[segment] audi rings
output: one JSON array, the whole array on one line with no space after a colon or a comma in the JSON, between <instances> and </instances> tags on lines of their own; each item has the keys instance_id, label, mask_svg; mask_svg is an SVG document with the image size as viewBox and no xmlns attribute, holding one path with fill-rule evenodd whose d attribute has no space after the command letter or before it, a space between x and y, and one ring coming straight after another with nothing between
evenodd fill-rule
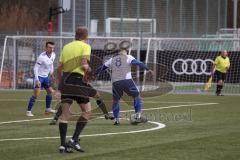
<instances>
[{"instance_id":1,"label":"audi rings","mask_svg":"<svg viewBox=\"0 0 240 160\"><path fill-rule=\"evenodd\" d=\"M203 75L203 74L207 75L211 75L211 70L207 71L208 67L208 63L212 64L211 65L210 68L214 63L215 62L211 59L204 59L206 60L198 59L177 59L173 62L172 66L172 70L178 75L184 75L182 74L191 75ZM179 65L180 62L180 66L176 66Z\"/></svg>"}]
</instances>

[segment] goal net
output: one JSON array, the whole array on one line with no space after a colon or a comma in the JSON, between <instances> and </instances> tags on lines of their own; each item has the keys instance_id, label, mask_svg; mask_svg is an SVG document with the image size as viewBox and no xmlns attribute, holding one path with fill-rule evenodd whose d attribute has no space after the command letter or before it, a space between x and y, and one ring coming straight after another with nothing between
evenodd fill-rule
<instances>
[{"instance_id":1,"label":"goal net","mask_svg":"<svg viewBox=\"0 0 240 160\"><path fill-rule=\"evenodd\" d=\"M156 33L156 19L151 19L143 18L137 19L139 18L108 18L105 20L106 30L105 32L110 36L114 36L119 35L120 31L123 36L128 35L135 36L139 36L140 33L143 36L151 36Z\"/></svg>"},{"instance_id":2,"label":"goal net","mask_svg":"<svg viewBox=\"0 0 240 160\"><path fill-rule=\"evenodd\" d=\"M52 37L44 36L7 36L5 39L4 45L0 47L1 52L0 57L1 62L0 71L0 88L5 89L29 89L33 88L33 68L37 58L45 49L45 43L48 41L52 41L55 43L55 47L54 52L56 53L56 57L54 66L56 71L56 69L60 53L64 45L74 40L74 37L70 36L69 37L51 36ZM119 44L124 41L128 41L132 44L129 50L130 54L136 57L140 52L139 44L141 39L128 37L122 38L114 37L110 38L102 37L91 37L88 41L92 48L91 60L90 64L93 70L97 69L101 65L110 57L118 52L119 48L118 49ZM98 87L103 90L111 91L111 79L109 73L103 73L98 75L97 79L92 83ZM137 74L136 67L134 72L133 70L134 78L136 78ZM113 48L113 44L117 47Z\"/></svg>"},{"instance_id":3,"label":"goal net","mask_svg":"<svg viewBox=\"0 0 240 160\"><path fill-rule=\"evenodd\" d=\"M137 67L132 67L132 76L143 96L145 94L153 96L170 92L173 93L191 93L189 94L197 93L199 94L214 93L216 82L213 78L213 83L211 88L207 92L203 90L205 85L209 78L211 73L211 68L215 58L222 50L227 50L229 54L231 65L230 69L227 75L223 90L225 94L240 94L240 88L239 84L240 80L240 56L238 47L240 43L240 39L215 39L199 38L195 39L161 38L148 38L126 37L91 37L88 42L92 48L91 66L94 70L119 51L119 44L124 41L130 41L132 45L129 49L129 53L137 59L145 62L155 73L153 76ZM44 51L46 41L50 40L55 42L55 48L56 58L54 66L56 70L59 55L64 45L74 40L72 36L65 37L55 36L50 37L44 36L7 36L4 41L4 45L0 47L0 89L31 89L33 84L33 67L39 54ZM105 72L98 75L96 80L92 84L100 90L111 92L111 81L110 74ZM114 45L118 47L113 49Z\"/></svg>"},{"instance_id":4,"label":"goal net","mask_svg":"<svg viewBox=\"0 0 240 160\"><path fill-rule=\"evenodd\" d=\"M224 94L240 94L240 84L239 86L240 78L240 51L238 47L240 43L239 39L200 39L202 38L188 39L185 38L183 39L172 38L156 39L157 38L148 40L148 46L146 60L147 63L152 64L157 64L156 66L152 65L155 72L159 72L159 68L163 68L167 71L164 73L156 73L159 74L166 74L158 77L157 81L166 81L172 84L173 88L173 93L199 93L203 94L208 93L214 93L216 86L216 76L213 79L212 87L208 91L204 91L204 86L207 82L211 75L211 70L215 59L223 49L228 51L231 64L230 70L227 74L226 79L223 90Z\"/></svg>"}]
</instances>

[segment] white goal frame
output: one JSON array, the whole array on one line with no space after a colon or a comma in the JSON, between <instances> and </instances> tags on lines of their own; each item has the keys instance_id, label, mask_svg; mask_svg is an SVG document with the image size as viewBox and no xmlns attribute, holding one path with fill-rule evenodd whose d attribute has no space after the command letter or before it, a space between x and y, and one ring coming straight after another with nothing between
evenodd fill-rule
<instances>
[{"instance_id":1,"label":"white goal frame","mask_svg":"<svg viewBox=\"0 0 240 160\"><path fill-rule=\"evenodd\" d=\"M63 46L63 43L62 45L61 40L66 39L73 40L76 38L73 36L43 36L21 35L18 35L14 36L6 36L4 40L3 48L2 57L0 65L0 85L2 81L3 70L4 66L4 61L6 53L7 44L9 39L12 39L13 44L12 45L13 51L12 55L13 55L12 61L13 59L13 77L12 81L13 87L9 89L11 89L16 90L17 74L16 76L17 65L16 67L17 55L17 43L16 45L17 40L22 39L28 39L26 38L35 39L42 39L40 38L47 40L47 39L51 40L56 39L60 40L60 48L64 47ZM96 36L98 37L90 37L87 39L92 40L106 40L110 42L114 42L118 40L128 40L132 43L133 41L137 41L137 49L136 47L134 48L137 52L137 59L140 59L140 39L142 38L136 37L100 37ZM132 47L129 48L129 53L131 54ZM93 46L92 49L94 49ZM137 73L139 74L138 71Z\"/></svg>"},{"instance_id":2,"label":"white goal frame","mask_svg":"<svg viewBox=\"0 0 240 160\"><path fill-rule=\"evenodd\" d=\"M240 44L240 38L176 38L172 37L174 38L145 38L145 43L147 43L147 47L145 63L153 63L156 64L157 62L157 57L158 51L168 51L182 52L186 52L190 51L199 52L204 51L204 49L201 50L201 49L195 46L194 47L190 46L195 42L200 41L204 42L209 50L205 50L205 51L212 52L216 52L220 53L222 51L226 49L228 53L229 52L240 52L240 48L238 47ZM169 81L172 85L174 87L171 93L178 94L208 94L208 93L201 90L190 92L180 91L179 93L175 88L177 87L193 85L199 86L201 87L206 84L207 81L201 82L183 82L185 81L179 82ZM163 43L167 41L178 41L178 44L175 44L174 48L170 48L170 50L169 50L169 46L164 45L165 44ZM146 71L144 71L143 83L143 87L142 90L144 90L144 86L146 83ZM184 48L184 46L182 46L182 43L186 43L186 41L190 43L188 49ZM231 48L229 48L229 50L225 48L225 43L229 44L227 43L231 42ZM240 92L234 93L228 92L225 94L232 95L240 95ZM154 58L151 62L149 61L149 57L151 57L150 53L150 51ZM231 83L225 83L228 86L233 84ZM240 89L240 87L239 83L233 83L236 84ZM154 73L156 73L155 66L153 69ZM209 61L214 62L214 59L210 60L206 59ZM154 41L158 42L156 43L150 44ZM197 61L202 60L200 59L196 59ZM231 60L235 60L230 58L230 62ZM213 84L216 85L215 81ZM200 42L198 45L200 46ZM152 46L153 44L153 48L151 48ZM206 75L210 76L209 74ZM234 53L237 54L239 53Z\"/></svg>"},{"instance_id":3,"label":"white goal frame","mask_svg":"<svg viewBox=\"0 0 240 160\"><path fill-rule=\"evenodd\" d=\"M97 42L101 42L102 39L105 42L115 42L128 39L126 40L134 41L135 43L134 47L130 49L130 53L133 48L136 59L140 60L140 53L145 50L146 55L145 62L146 64L150 63L157 64L159 60L159 56L162 51L167 50L165 51L183 52L193 51L197 54L202 51L200 47L193 41L201 41L205 43L202 45L209 47L207 52L213 52L211 51L220 52L224 47L224 42L231 42L231 49L227 51L237 51L236 55L240 50L235 44L237 43L240 44L240 38L235 39L227 38L166 38L151 38L129 37L90 37L89 39ZM17 75L16 73L18 69L16 64L17 60L17 52L19 51L18 44L18 40L26 38L27 39L33 39L40 40L41 38L46 39L56 39L59 45L63 41L67 39L73 40L75 38L72 36L65 37L63 36L21 36L6 36L4 41L3 52L1 56L2 58L0 64L0 82L1 84L3 70L5 65L4 61L8 53L7 50L11 49L11 68L13 76L12 75L11 85L9 89L16 89L17 79ZM194 82L182 81L176 81L172 80L167 81L175 88L176 87L189 86L189 84L202 86L205 80L198 83ZM143 75L143 83L141 80L141 89L144 90L145 86L149 85L149 80L147 76L147 82L146 79L147 75L145 71ZM102 43L95 43L92 48L93 50L102 45ZM153 86L158 83L158 77L154 77L153 80L154 81ZM174 89L172 93L177 93L176 90L182 92L180 93L185 93L185 89L180 90ZM231 94L233 90L231 88L227 94ZM166 57L167 64L172 64ZM138 81L141 73L137 72ZM155 72L158 70L155 68L150 68ZM236 83L230 81L229 84ZM9 44L8 42L9 38L11 40ZM62 48L63 44L58 48ZM195 93L194 90L190 93ZM35 42L31 45L34 46ZM38 44L43 44L41 43L35 43ZM240 93L237 92L238 96ZM155 41L156 43L152 43Z\"/></svg>"},{"instance_id":4,"label":"white goal frame","mask_svg":"<svg viewBox=\"0 0 240 160\"><path fill-rule=\"evenodd\" d=\"M145 32L145 33L149 33L153 34L151 33L155 34L156 32L156 19L141 18L137 19L139 18L114 18L110 17L110 18L105 19L105 32L110 35L112 31L111 28L111 23L114 22L120 22L118 23L124 22L122 23L126 22L139 23L141 24L141 22L146 22L150 23L151 26L149 32Z\"/></svg>"}]
</instances>

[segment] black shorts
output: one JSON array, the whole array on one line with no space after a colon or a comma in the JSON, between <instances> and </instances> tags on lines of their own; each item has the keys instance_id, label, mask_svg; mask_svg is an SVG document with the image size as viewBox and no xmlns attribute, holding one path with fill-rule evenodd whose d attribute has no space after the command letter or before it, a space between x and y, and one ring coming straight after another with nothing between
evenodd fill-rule
<instances>
[{"instance_id":1,"label":"black shorts","mask_svg":"<svg viewBox=\"0 0 240 160\"><path fill-rule=\"evenodd\" d=\"M222 72L216 70L215 73L217 82L218 81L220 80L225 81L226 75L226 73L222 73Z\"/></svg>"},{"instance_id":2,"label":"black shorts","mask_svg":"<svg viewBox=\"0 0 240 160\"><path fill-rule=\"evenodd\" d=\"M65 102L72 103L74 99L78 104L85 104L89 102L89 97L94 97L97 93L97 92L91 85L86 83L83 81L83 77L81 74L75 73L64 73L61 80L59 90L60 90L62 95L61 97L63 101L66 100L68 100Z\"/></svg>"}]
</instances>

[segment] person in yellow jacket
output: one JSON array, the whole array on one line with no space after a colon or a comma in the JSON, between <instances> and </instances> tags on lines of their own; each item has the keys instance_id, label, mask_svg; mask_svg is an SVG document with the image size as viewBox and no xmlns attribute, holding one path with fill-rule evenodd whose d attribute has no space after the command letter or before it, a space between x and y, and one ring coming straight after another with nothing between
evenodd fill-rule
<instances>
[{"instance_id":1,"label":"person in yellow jacket","mask_svg":"<svg viewBox=\"0 0 240 160\"><path fill-rule=\"evenodd\" d=\"M80 146L79 140L79 136L86 126L89 119L92 115L92 109L90 101L90 97L95 98L98 106L103 112L105 116L105 119L113 119L113 117L110 117L106 108L105 104L101 98L97 90L92 87L88 82L88 80L86 77L89 72L91 72L91 68L89 64L90 60L91 52L91 46L85 42L88 40L88 29L85 27L80 27L76 29L75 40L65 45L59 58L58 75L59 84L58 88L61 93L61 108L59 118L59 124L60 142L61 144L59 148L60 153L71 153L73 149L79 152L85 152ZM82 111L81 115L74 115L78 118L74 133L71 139L66 143L66 137L68 126L68 122L73 115L71 112L70 107L74 101L76 101L79 105Z\"/></svg>"},{"instance_id":2,"label":"person in yellow jacket","mask_svg":"<svg viewBox=\"0 0 240 160\"><path fill-rule=\"evenodd\" d=\"M223 87L223 83L224 83L226 77L226 73L227 73L230 67L230 61L228 56L228 52L225 50L223 50L220 55L216 57L213 67L212 71L212 75L216 75L217 84L216 91L216 95L219 96L223 96L221 92Z\"/></svg>"}]
</instances>

